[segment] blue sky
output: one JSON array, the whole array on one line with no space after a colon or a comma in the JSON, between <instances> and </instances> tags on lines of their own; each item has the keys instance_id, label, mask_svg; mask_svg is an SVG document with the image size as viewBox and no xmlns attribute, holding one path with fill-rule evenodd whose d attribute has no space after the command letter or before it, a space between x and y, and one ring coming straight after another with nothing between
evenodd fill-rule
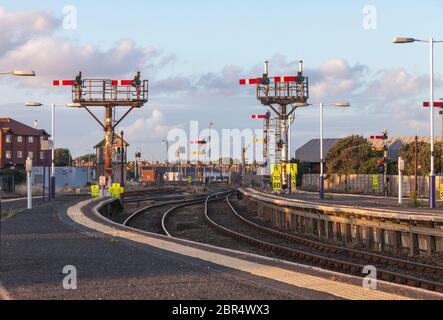
<instances>
[{"instance_id":1,"label":"blue sky","mask_svg":"<svg viewBox=\"0 0 443 320\"><path fill-rule=\"evenodd\" d=\"M289 1L280 0L277 5L262 1L132 1L128 2L100 1L44 1L7 1L0 5L11 14L29 11L46 14L60 22L64 16L62 10L65 5L72 4L78 9L78 30L65 30L58 25L31 37L24 37L11 54L7 56L9 48L4 48L0 56L0 67L4 68L16 56L26 56L27 44L35 38L49 48L52 40L55 48L67 44L82 51L89 45L93 46L96 53L108 53L123 39L130 39L140 52L147 48L154 48L156 53L154 60L128 61L126 71L124 59L111 75L130 75L139 64L144 66L142 70L152 83L167 84L167 88L152 92L151 100L144 110L132 115L124 124L125 128L131 128L139 118L145 119L147 124L156 126L158 136L146 140L134 138L133 148L139 148L156 159L160 159L164 149L158 141L168 128L185 127L189 120L214 121L218 128L258 127L248 119L248 115L264 109L256 102L252 90L237 91L234 79L230 75L246 76L255 72L264 59L271 59L271 73L274 65L289 73L296 68L296 61L303 58L307 72L312 72L314 89L311 101L316 103L323 99L349 100L354 104L351 111L328 110L328 136L337 137L355 133L369 135L388 127L394 135L428 134L427 115L419 106L421 101L427 100L428 52L426 46L419 44L396 46L391 43L392 37L398 35L442 39L441 24L443 5L440 1ZM37 62L36 71L42 75L39 85L2 80L0 116L8 116L30 123L36 117L45 128L49 125L47 111L30 111L20 109L22 100L47 100L64 101L69 96L44 83L53 76L50 65ZM91 147L73 138L77 131L70 123L74 119L84 122L83 140L99 140L101 133L92 120L80 111L62 110L60 114L60 143L71 147L76 155ZM296 147L317 136L318 109L297 111L298 118L294 134ZM377 29L365 30L362 25L364 18L363 7L371 5L377 9ZM77 60L75 55L82 52L71 52L71 60L57 62L56 70L62 77L71 74ZM330 79L334 72L340 73L343 89L339 91ZM443 63L439 57L442 49L436 46L436 73L440 74ZM88 65L86 60L78 64L105 75L107 71ZM140 136L151 134L140 129ZM437 94L443 96L438 82ZM49 52L48 59L58 53ZM157 66L166 60L163 67ZM17 23L19 29L25 27Z\"/></svg>"}]
</instances>

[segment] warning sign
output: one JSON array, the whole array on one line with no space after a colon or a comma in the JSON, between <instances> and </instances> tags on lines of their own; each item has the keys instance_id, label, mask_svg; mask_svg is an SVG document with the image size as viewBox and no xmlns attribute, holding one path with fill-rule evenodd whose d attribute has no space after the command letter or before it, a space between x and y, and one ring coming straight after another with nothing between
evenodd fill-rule
<instances>
[{"instance_id":1,"label":"warning sign","mask_svg":"<svg viewBox=\"0 0 443 320\"><path fill-rule=\"evenodd\" d=\"M274 191L281 191L282 189L282 179L281 174L282 170L282 166L278 164L275 164L271 166L272 174L272 186Z\"/></svg>"},{"instance_id":2,"label":"warning sign","mask_svg":"<svg viewBox=\"0 0 443 320\"><path fill-rule=\"evenodd\" d=\"M124 193L124 188L118 183L113 183L111 187L108 188L108 192L111 193L112 197L119 198L120 198L121 194Z\"/></svg>"},{"instance_id":3,"label":"warning sign","mask_svg":"<svg viewBox=\"0 0 443 320\"><path fill-rule=\"evenodd\" d=\"M107 181L106 176L100 176L99 179L99 185L101 186L105 186L107 185Z\"/></svg>"},{"instance_id":4,"label":"warning sign","mask_svg":"<svg viewBox=\"0 0 443 320\"><path fill-rule=\"evenodd\" d=\"M374 191L378 191L379 187L378 176L373 176L373 189Z\"/></svg>"},{"instance_id":5,"label":"warning sign","mask_svg":"<svg viewBox=\"0 0 443 320\"><path fill-rule=\"evenodd\" d=\"M91 185L91 196L95 198L100 197L100 186L98 185Z\"/></svg>"},{"instance_id":6,"label":"warning sign","mask_svg":"<svg viewBox=\"0 0 443 320\"><path fill-rule=\"evenodd\" d=\"M298 165L294 163L292 164L287 164L287 172L290 173L291 181L291 190L296 190L297 186Z\"/></svg>"},{"instance_id":7,"label":"warning sign","mask_svg":"<svg viewBox=\"0 0 443 320\"><path fill-rule=\"evenodd\" d=\"M443 184L441 184L440 187L440 200L443 200Z\"/></svg>"}]
</instances>

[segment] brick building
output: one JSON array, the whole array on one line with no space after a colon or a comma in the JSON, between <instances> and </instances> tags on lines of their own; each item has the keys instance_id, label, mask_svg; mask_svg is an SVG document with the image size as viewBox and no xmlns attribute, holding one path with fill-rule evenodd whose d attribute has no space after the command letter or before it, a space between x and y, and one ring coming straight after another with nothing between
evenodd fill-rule
<instances>
[{"instance_id":1,"label":"brick building","mask_svg":"<svg viewBox=\"0 0 443 320\"><path fill-rule=\"evenodd\" d=\"M112 145L112 171L113 173L112 177L112 181L120 183L121 177L121 154L122 152L121 147L122 141L120 136L114 133L114 137ZM105 176L105 140L104 139L93 148L96 150L96 164L97 176ZM124 177L126 177L126 173L127 169L126 167L128 154L127 149L130 145L124 140L124 148L125 146L123 164L124 162Z\"/></svg>"},{"instance_id":2,"label":"brick building","mask_svg":"<svg viewBox=\"0 0 443 320\"><path fill-rule=\"evenodd\" d=\"M33 166L49 166L51 163L51 151L41 151L41 141L48 140L50 136L46 131L33 128L10 118L0 118L0 169L11 168L11 167L24 168L27 157L33 158Z\"/></svg>"}]
</instances>

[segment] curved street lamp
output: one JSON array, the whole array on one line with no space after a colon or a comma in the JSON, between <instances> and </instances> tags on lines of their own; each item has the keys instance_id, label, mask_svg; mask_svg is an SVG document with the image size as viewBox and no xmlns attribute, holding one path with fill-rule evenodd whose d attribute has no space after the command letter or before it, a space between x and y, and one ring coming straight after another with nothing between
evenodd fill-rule
<instances>
[{"instance_id":1,"label":"curved street lamp","mask_svg":"<svg viewBox=\"0 0 443 320\"><path fill-rule=\"evenodd\" d=\"M4 72L0 72L0 75L4 75L21 76L36 76L35 72L34 71L26 70L12 70L14 71ZM0 213L2 209L1 202L1 191L0 193Z\"/></svg>"},{"instance_id":2,"label":"curved street lamp","mask_svg":"<svg viewBox=\"0 0 443 320\"><path fill-rule=\"evenodd\" d=\"M38 102L28 101L24 103L26 107L30 107L32 108L37 107L50 106L51 108L52 138L52 149L51 170L50 187L51 191L50 195L50 199L55 199L55 186L56 188L55 181L55 107L61 107L80 108L82 105L73 103L65 104L52 104L50 105Z\"/></svg>"},{"instance_id":3,"label":"curved street lamp","mask_svg":"<svg viewBox=\"0 0 443 320\"><path fill-rule=\"evenodd\" d=\"M35 72L31 70L12 70L14 71L4 72L0 72L0 75L10 75L23 77L36 76Z\"/></svg>"},{"instance_id":4,"label":"curved street lamp","mask_svg":"<svg viewBox=\"0 0 443 320\"><path fill-rule=\"evenodd\" d=\"M320 199L323 200L324 198L324 180L325 182L324 168L323 141L324 123L323 118L324 120L324 107L336 107L347 108L351 106L349 102L338 102L334 103L327 103L329 104L320 103L320 187L319 185L320 193Z\"/></svg>"},{"instance_id":5,"label":"curved street lamp","mask_svg":"<svg viewBox=\"0 0 443 320\"><path fill-rule=\"evenodd\" d=\"M417 42L429 43L430 53L430 112L431 134L431 165L429 199L431 209L436 208L436 192L435 163L435 156L434 121L434 99L435 101L434 92L434 44L443 42L443 41L437 41L432 38L428 40L424 40L406 37L396 37L392 40L394 44L403 44Z\"/></svg>"}]
</instances>

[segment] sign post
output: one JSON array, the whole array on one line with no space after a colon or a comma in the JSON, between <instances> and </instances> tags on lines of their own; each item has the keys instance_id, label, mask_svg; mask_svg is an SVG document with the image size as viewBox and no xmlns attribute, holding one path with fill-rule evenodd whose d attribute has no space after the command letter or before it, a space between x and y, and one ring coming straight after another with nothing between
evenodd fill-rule
<instances>
[{"instance_id":1,"label":"sign post","mask_svg":"<svg viewBox=\"0 0 443 320\"><path fill-rule=\"evenodd\" d=\"M290 183L288 184L290 187L289 191L291 192L296 190L297 188L297 183L298 165L295 163L290 163L292 164L287 164L287 171L289 174L289 178Z\"/></svg>"},{"instance_id":2,"label":"sign post","mask_svg":"<svg viewBox=\"0 0 443 320\"><path fill-rule=\"evenodd\" d=\"M94 198L96 198L100 197L100 186L98 185L91 185L91 196Z\"/></svg>"},{"instance_id":3,"label":"sign post","mask_svg":"<svg viewBox=\"0 0 443 320\"><path fill-rule=\"evenodd\" d=\"M29 156L26 161L27 182L27 209L30 210L32 209L32 180L31 182L32 174L32 164L33 166L32 160Z\"/></svg>"},{"instance_id":4,"label":"sign post","mask_svg":"<svg viewBox=\"0 0 443 320\"><path fill-rule=\"evenodd\" d=\"M373 188L374 192L377 192L379 188L378 177L379 176L374 175L373 178Z\"/></svg>"},{"instance_id":5,"label":"sign post","mask_svg":"<svg viewBox=\"0 0 443 320\"><path fill-rule=\"evenodd\" d=\"M405 169L405 163L403 158L399 157L398 162L398 170L399 176L398 174L399 181L398 183L399 187L399 205L402 205L403 201L403 181L402 173Z\"/></svg>"},{"instance_id":6,"label":"sign post","mask_svg":"<svg viewBox=\"0 0 443 320\"><path fill-rule=\"evenodd\" d=\"M282 170L282 166L279 164L275 164L271 166L272 170L272 186L274 191L281 191L282 189L282 175L281 177Z\"/></svg>"},{"instance_id":7,"label":"sign post","mask_svg":"<svg viewBox=\"0 0 443 320\"><path fill-rule=\"evenodd\" d=\"M101 189L101 197L105 197L105 193L107 184L107 177L105 176L100 176L99 179L99 185Z\"/></svg>"}]
</instances>

